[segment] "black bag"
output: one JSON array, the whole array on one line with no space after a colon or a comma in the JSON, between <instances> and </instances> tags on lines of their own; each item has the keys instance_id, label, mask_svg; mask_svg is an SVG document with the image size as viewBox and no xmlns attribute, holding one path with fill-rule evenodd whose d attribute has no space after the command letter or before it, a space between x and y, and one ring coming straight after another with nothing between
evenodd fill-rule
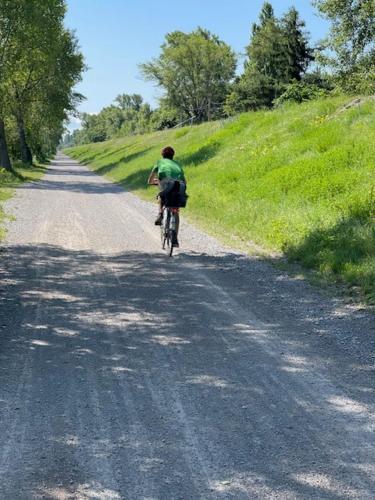
<instances>
[{"instance_id":1,"label":"black bag","mask_svg":"<svg viewBox=\"0 0 375 500\"><path fill-rule=\"evenodd\" d=\"M187 201L188 196L186 192L186 184L181 181L175 181L172 186L170 190L164 193L163 197L163 201L166 207L175 208L182 208L186 207Z\"/></svg>"}]
</instances>

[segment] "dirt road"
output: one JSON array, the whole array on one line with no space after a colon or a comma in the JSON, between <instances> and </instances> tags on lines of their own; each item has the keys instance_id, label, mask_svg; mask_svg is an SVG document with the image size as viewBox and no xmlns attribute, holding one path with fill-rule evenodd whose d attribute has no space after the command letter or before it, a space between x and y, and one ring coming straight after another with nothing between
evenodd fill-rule
<instances>
[{"instance_id":1,"label":"dirt road","mask_svg":"<svg viewBox=\"0 0 375 500\"><path fill-rule=\"evenodd\" d=\"M60 154L42 181L22 187L6 208L16 216L0 256L0 499L9 499L287 499L375 498L374 377L374 318L364 312L351 310L325 297L302 281L290 279L263 262L228 251L182 221L181 251L171 260L160 251L158 230L153 225L154 208Z\"/></svg>"}]
</instances>

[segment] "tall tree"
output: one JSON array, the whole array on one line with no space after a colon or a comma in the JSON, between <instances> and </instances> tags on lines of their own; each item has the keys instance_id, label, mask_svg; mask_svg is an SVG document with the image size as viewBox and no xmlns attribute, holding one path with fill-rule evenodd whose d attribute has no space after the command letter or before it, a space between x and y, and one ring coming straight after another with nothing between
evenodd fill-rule
<instances>
[{"instance_id":1,"label":"tall tree","mask_svg":"<svg viewBox=\"0 0 375 500\"><path fill-rule=\"evenodd\" d=\"M269 22L275 20L274 10L272 4L268 3L270 2L265 2L263 5L259 16L260 26L263 27ZM254 24L254 27L256 27L256 24Z\"/></svg>"},{"instance_id":2,"label":"tall tree","mask_svg":"<svg viewBox=\"0 0 375 500\"><path fill-rule=\"evenodd\" d=\"M56 41L65 13L65 8L63 0L49 0L48 4L40 0L33 0L28 2L22 17L22 29L16 41L20 48L18 57L12 72L8 78L8 94L9 106L17 124L22 162L32 164L32 153L28 145L25 118L30 102L38 88L48 76L55 54Z\"/></svg>"},{"instance_id":3,"label":"tall tree","mask_svg":"<svg viewBox=\"0 0 375 500\"><path fill-rule=\"evenodd\" d=\"M314 0L315 5L323 16L332 23L330 33L325 42L328 53L321 58L325 64L330 65L334 70L340 84L346 89L350 91L360 90L367 85L370 92L375 92L375 0Z\"/></svg>"},{"instance_id":4,"label":"tall tree","mask_svg":"<svg viewBox=\"0 0 375 500\"><path fill-rule=\"evenodd\" d=\"M143 103L143 99L141 95L137 94L120 94L122 95L118 95L115 101L122 110L125 111L130 110L139 111Z\"/></svg>"},{"instance_id":5,"label":"tall tree","mask_svg":"<svg viewBox=\"0 0 375 500\"><path fill-rule=\"evenodd\" d=\"M27 13L27 21L17 42L23 47L13 72L9 78L8 90L10 109L17 123L20 146L21 158L24 163L32 163L32 154L29 144L27 121L29 120L31 108L34 102L41 102L44 108L48 107L62 121L65 117L65 110L70 110L72 106L72 87L79 80L83 67L82 56L79 52L74 35L63 27L63 22L66 8L64 0L49 0L46 4L45 0L33 0L28 2Z\"/></svg>"},{"instance_id":6,"label":"tall tree","mask_svg":"<svg viewBox=\"0 0 375 500\"><path fill-rule=\"evenodd\" d=\"M201 121L211 119L221 113L222 106L227 95L229 82L233 79L236 66L236 58L231 48L216 36L206 30L200 28L190 33L184 33L180 31L176 31L167 35L159 57L148 63L140 65L143 75L147 80L153 81L165 91L164 101L171 108L177 109L181 116L194 117Z\"/></svg>"},{"instance_id":7,"label":"tall tree","mask_svg":"<svg viewBox=\"0 0 375 500\"><path fill-rule=\"evenodd\" d=\"M0 115L0 167L4 168L8 170L11 170L11 164L9 154L7 141L6 137L5 126L4 118Z\"/></svg>"},{"instance_id":8,"label":"tall tree","mask_svg":"<svg viewBox=\"0 0 375 500\"><path fill-rule=\"evenodd\" d=\"M265 2L260 12L258 24L253 24L251 40L246 50L248 58L245 64L245 69L243 74L234 85L226 103L226 111L230 113L265 107L271 107L275 99L279 97L288 83L295 79L300 80L312 58L307 37L303 30L304 24L295 9L290 9L281 21L276 18L272 6L269 2Z\"/></svg>"},{"instance_id":9,"label":"tall tree","mask_svg":"<svg viewBox=\"0 0 375 500\"><path fill-rule=\"evenodd\" d=\"M11 169L11 164L8 149L5 126L5 109L7 102L5 88L8 76L13 70L15 64L20 54L19 52L20 48L16 42L21 34L25 10L27 7L26 0L0 0L0 166L9 170Z\"/></svg>"},{"instance_id":10,"label":"tall tree","mask_svg":"<svg viewBox=\"0 0 375 500\"><path fill-rule=\"evenodd\" d=\"M66 118L67 112L73 109L76 101L73 86L79 81L84 65L74 35L64 28L64 17L66 9L65 0L0 0L0 158L3 164L10 166L4 127L4 117L12 116L17 125L21 159L26 163L32 163L31 141L37 149L42 149L41 140L49 144L51 139L58 141L57 134L62 132L61 122ZM39 112L47 125L37 129L33 124L40 121ZM38 132L40 140L38 146L36 139Z\"/></svg>"},{"instance_id":11,"label":"tall tree","mask_svg":"<svg viewBox=\"0 0 375 500\"><path fill-rule=\"evenodd\" d=\"M283 81L287 78L288 64L287 56L285 52L283 32L276 18L271 4L267 2L263 5L260 15L260 21L259 25L253 24L253 35L250 43L247 48L247 52L249 60L247 67L260 73L276 85L279 82Z\"/></svg>"},{"instance_id":12,"label":"tall tree","mask_svg":"<svg viewBox=\"0 0 375 500\"><path fill-rule=\"evenodd\" d=\"M53 58L50 59L51 63L48 68L48 73L41 81L37 88L32 92L29 106L25 113L28 119L28 130L34 153L43 158L53 153L59 141L59 135L63 132L62 123L68 118L68 114L74 114L77 106L85 97L74 91L74 86L80 81L84 65L83 57L79 50L77 40L72 32L62 27L56 40L56 45L53 51ZM45 125L39 130L44 130L43 135L38 133L39 129L35 126L35 122L39 120L38 114Z\"/></svg>"},{"instance_id":13,"label":"tall tree","mask_svg":"<svg viewBox=\"0 0 375 500\"><path fill-rule=\"evenodd\" d=\"M297 10L293 6L286 13L281 20L281 27L283 32L283 36L285 49L285 53L287 57L287 78L290 80L300 80L311 62L314 58L312 48L309 47L308 36L305 32L305 22L301 19Z\"/></svg>"},{"instance_id":14,"label":"tall tree","mask_svg":"<svg viewBox=\"0 0 375 500\"><path fill-rule=\"evenodd\" d=\"M259 23L252 26L252 34L250 42L246 49L248 58L245 64L245 70L234 86L226 104L226 110L230 113L271 106L274 99L280 95L282 88L282 84L287 78L287 57L284 44L283 32L274 14L272 5L266 1L262 8L259 17Z\"/></svg>"}]
</instances>

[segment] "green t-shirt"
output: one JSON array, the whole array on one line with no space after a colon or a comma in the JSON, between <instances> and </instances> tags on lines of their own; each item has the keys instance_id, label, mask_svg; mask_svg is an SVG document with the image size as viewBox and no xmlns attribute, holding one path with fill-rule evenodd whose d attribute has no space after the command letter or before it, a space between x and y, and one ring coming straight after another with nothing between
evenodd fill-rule
<instances>
[{"instance_id":1,"label":"green t-shirt","mask_svg":"<svg viewBox=\"0 0 375 500\"><path fill-rule=\"evenodd\" d=\"M162 180L166 178L170 178L182 181L185 181L184 173L182 168L176 161L164 158L159 160L154 167L152 171L158 173L158 180Z\"/></svg>"}]
</instances>

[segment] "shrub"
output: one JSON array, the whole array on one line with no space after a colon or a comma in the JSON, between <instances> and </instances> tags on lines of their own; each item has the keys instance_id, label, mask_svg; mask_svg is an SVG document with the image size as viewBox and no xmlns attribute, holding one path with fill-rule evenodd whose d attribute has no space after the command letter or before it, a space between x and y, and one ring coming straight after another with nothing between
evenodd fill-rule
<instances>
[{"instance_id":1,"label":"shrub","mask_svg":"<svg viewBox=\"0 0 375 500\"><path fill-rule=\"evenodd\" d=\"M302 81L303 82L294 82L286 86L285 90L280 97L274 100L274 105L278 107L286 102L296 102L300 103L306 101L317 99L328 95L328 91L319 87L318 85L314 84L307 83Z\"/></svg>"}]
</instances>

